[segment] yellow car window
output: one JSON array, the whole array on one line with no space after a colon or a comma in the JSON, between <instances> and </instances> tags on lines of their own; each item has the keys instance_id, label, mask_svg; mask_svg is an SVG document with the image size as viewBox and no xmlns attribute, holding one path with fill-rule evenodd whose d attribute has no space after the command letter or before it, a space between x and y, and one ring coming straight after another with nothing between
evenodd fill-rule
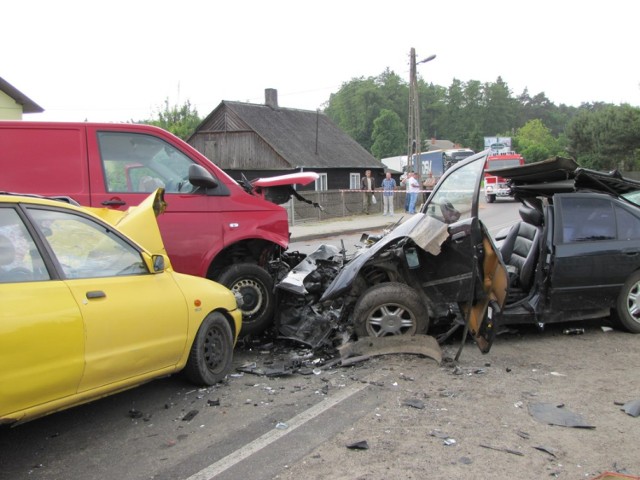
<instances>
[{"instance_id":1,"label":"yellow car window","mask_svg":"<svg viewBox=\"0 0 640 480\"><path fill-rule=\"evenodd\" d=\"M71 213L50 210L30 209L30 213L38 226L43 233L62 269L66 278L86 278L144 274L149 273L138 250L108 229L96 222L85 217Z\"/></svg>"}]
</instances>

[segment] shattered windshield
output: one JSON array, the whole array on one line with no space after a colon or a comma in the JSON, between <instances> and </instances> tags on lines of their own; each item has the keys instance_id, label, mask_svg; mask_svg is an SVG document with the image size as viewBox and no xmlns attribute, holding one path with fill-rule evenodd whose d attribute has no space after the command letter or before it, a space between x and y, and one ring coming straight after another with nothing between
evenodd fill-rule
<instances>
[{"instance_id":1,"label":"shattered windshield","mask_svg":"<svg viewBox=\"0 0 640 480\"><path fill-rule=\"evenodd\" d=\"M640 206L640 189L635 191L623 194L622 197L636 205Z\"/></svg>"},{"instance_id":2,"label":"shattered windshield","mask_svg":"<svg viewBox=\"0 0 640 480\"><path fill-rule=\"evenodd\" d=\"M479 157L479 159L450 172L439 185L426 206L426 214L448 224L472 217L472 208L476 191L478 185L483 171L484 163L484 157Z\"/></svg>"}]
</instances>

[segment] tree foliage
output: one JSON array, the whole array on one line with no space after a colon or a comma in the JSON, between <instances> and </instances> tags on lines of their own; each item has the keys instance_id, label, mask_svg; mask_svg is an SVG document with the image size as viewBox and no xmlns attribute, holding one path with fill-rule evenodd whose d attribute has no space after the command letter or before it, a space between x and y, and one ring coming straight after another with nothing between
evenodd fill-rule
<instances>
[{"instance_id":1,"label":"tree foliage","mask_svg":"<svg viewBox=\"0 0 640 480\"><path fill-rule=\"evenodd\" d=\"M170 132L184 140L188 139L195 130L202 120L199 116L196 108L192 106L188 99L182 106L175 105L171 106L168 98L165 99L163 108L157 111L155 118L141 121L136 123L141 123L158 126Z\"/></svg>"},{"instance_id":2,"label":"tree foliage","mask_svg":"<svg viewBox=\"0 0 640 480\"><path fill-rule=\"evenodd\" d=\"M404 129L403 123L397 113L387 109L383 109L379 117L374 120L374 127L372 135L372 142L371 153L378 159L405 154L407 133Z\"/></svg>"},{"instance_id":3,"label":"tree foliage","mask_svg":"<svg viewBox=\"0 0 640 480\"><path fill-rule=\"evenodd\" d=\"M515 148L530 162L542 160L556 155L573 156L583 166L601 169L619 168L625 170L640 168L640 109L628 105L584 104L579 107L556 105L542 92L531 95L527 89L515 96L500 76L495 82L463 81L455 78L447 88L427 83L418 77L421 137L425 142L432 138L447 139L461 146L479 151L483 148L485 136L513 136ZM409 83L387 68L380 76L354 79L343 84L339 91L331 95L325 113L377 158L405 154L408 116Z\"/></svg>"}]
</instances>

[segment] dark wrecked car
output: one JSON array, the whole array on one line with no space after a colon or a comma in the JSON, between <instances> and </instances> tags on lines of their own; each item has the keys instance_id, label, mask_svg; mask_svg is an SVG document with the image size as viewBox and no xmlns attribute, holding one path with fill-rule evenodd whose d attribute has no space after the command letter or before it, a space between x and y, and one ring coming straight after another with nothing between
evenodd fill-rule
<instances>
[{"instance_id":1,"label":"dark wrecked car","mask_svg":"<svg viewBox=\"0 0 640 480\"><path fill-rule=\"evenodd\" d=\"M542 326L546 323L611 316L623 329L640 334L640 182L625 178L617 171L606 173L582 168L572 159L557 157L545 161L513 168L497 169L491 173L507 178L514 197L521 202L520 213L522 220L512 227L500 246L502 257L510 272L510 291L501 321L506 324L535 323Z\"/></svg>"},{"instance_id":2,"label":"dark wrecked car","mask_svg":"<svg viewBox=\"0 0 640 480\"><path fill-rule=\"evenodd\" d=\"M493 172L508 179L516 200L520 201L521 220L512 226L497 248L478 216L478 195L486 153L482 152L447 171L419 213L349 259L335 248L324 247L300 263L278 286L281 309L277 319L281 335L317 345L335 338L335 333L377 336L424 333L434 325L466 326L483 352L489 351L498 324L534 323L542 327L545 323L614 316L628 331L640 333L640 209L640 182L623 178L617 173L603 173L581 168L572 160L559 158Z\"/></svg>"},{"instance_id":3,"label":"dark wrecked car","mask_svg":"<svg viewBox=\"0 0 640 480\"><path fill-rule=\"evenodd\" d=\"M466 326L483 352L489 351L495 334L495 313L503 309L508 289L508 275L504 264L485 227L478 217L478 198L487 152L482 152L457 165L446 172L421 211L382 237L370 240L368 246L349 258L335 247L324 245L301 261L277 286L277 303L276 324L281 336L304 342L314 347L347 339L351 337L424 334L435 324Z\"/></svg>"}]
</instances>

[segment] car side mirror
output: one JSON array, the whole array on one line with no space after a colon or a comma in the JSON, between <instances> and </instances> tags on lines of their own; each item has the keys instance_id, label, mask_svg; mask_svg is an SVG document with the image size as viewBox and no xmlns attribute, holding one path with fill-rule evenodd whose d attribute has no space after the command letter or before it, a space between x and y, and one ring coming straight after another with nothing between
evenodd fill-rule
<instances>
[{"instance_id":1,"label":"car side mirror","mask_svg":"<svg viewBox=\"0 0 640 480\"><path fill-rule=\"evenodd\" d=\"M153 273L160 273L164 272L165 268L165 260L163 255L153 255L152 257Z\"/></svg>"},{"instance_id":2,"label":"car side mirror","mask_svg":"<svg viewBox=\"0 0 640 480\"><path fill-rule=\"evenodd\" d=\"M210 172L200 165L193 164L189 166L188 175L188 179L191 184L196 187L201 187L206 189L211 188L215 188L219 185L217 181Z\"/></svg>"}]
</instances>

